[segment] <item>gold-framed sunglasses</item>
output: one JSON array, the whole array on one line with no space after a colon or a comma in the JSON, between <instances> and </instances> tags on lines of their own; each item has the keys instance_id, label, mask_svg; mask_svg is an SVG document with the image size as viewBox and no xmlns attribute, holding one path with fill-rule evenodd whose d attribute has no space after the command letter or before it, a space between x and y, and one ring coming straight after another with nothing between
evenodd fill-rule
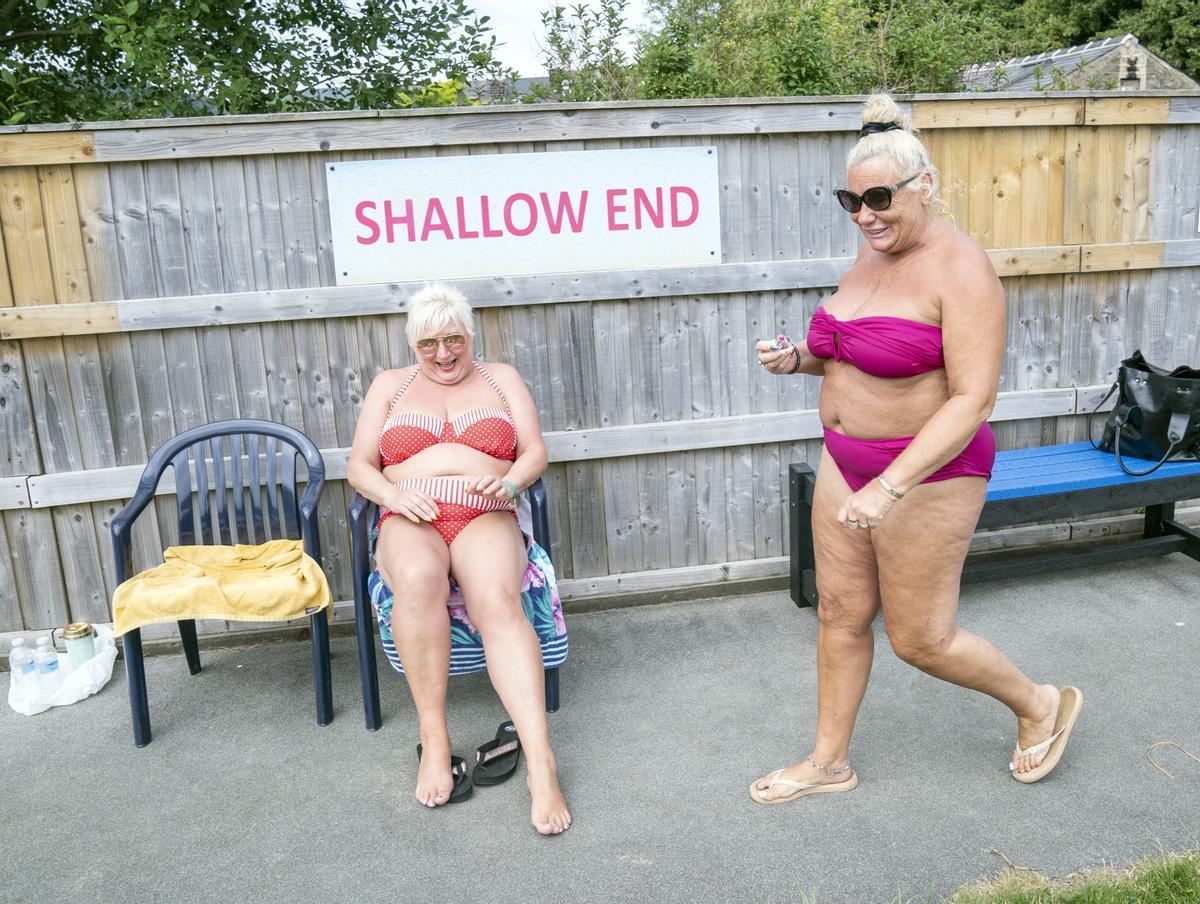
<instances>
[{"instance_id":1,"label":"gold-framed sunglasses","mask_svg":"<svg viewBox=\"0 0 1200 904\"><path fill-rule=\"evenodd\" d=\"M456 333L440 337L430 337L417 340L415 344L417 349L426 353L435 352L440 342L444 344L448 351L456 352L466 344L466 337L462 334Z\"/></svg>"}]
</instances>

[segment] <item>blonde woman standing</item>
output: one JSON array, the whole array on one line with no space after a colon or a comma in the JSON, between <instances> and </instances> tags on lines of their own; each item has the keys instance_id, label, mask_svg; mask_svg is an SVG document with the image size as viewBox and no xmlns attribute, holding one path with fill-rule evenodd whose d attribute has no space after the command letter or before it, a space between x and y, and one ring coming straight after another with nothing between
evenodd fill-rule
<instances>
[{"instance_id":1,"label":"blonde woman standing","mask_svg":"<svg viewBox=\"0 0 1200 904\"><path fill-rule=\"evenodd\" d=\"M819 411L824 430L824 450L818 467L812 517L819 606L817 653L818 705L815 742L805 759L751 783L749 796L760 804L780 804L810 794L852 790L859 782L850 764L851 736L873 662L872 622L881 610L891 645L899 657L930 675L995 697L1016 715L1017 743L1008 768L1018 782L1037 782L1058 764L1083 700L1079 689L1032 682L992 643L955 625L961 569L983 505L996 445L987 421L995 402L1005 338L1005 300L1000 282L984 250L938 211L938 172L905 115L891 97L877 94L866 101L860 138L848 156L847 188L835 193L866 241L827 304L817 309L804 342L781 349L760 341L756 349L761 366L776 374L803 373L822 376Z\"/></svg>"}]
</instances>

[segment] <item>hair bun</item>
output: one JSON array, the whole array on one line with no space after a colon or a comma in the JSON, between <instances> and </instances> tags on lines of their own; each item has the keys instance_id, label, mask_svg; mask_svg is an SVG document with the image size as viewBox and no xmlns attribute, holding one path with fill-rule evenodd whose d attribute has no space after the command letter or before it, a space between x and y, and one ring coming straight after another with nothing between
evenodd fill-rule
<instances>
[{"instance_id":1,"label":"hair bun","mask_svg":"<svg viewBox=\"0 0 1200 904\"><path fill-rule=\"evenodd\" d=\"M889 126L889 129L879 128L874 128L864 134L898 128L912 133L911 121L891 95L884 93L870 95L865 102L862 113L862 122L865 129L868 125L879 124Z\"/></svg>"}]
</instances>

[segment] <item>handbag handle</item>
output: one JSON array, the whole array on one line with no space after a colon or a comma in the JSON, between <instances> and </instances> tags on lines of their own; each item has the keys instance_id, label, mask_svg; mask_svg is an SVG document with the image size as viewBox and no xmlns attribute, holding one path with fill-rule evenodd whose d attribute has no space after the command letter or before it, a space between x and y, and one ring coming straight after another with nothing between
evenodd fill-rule
<instances>
[{"instance_id":1,"label":"handbag handle","mask_svg":"<svg viewBox=\"0 0 1200 904\"><path fill-rule=\"evenodd\" d=\"M1087 425L1087 429L1089 441L1093 449L1099 450L1098 444L1094 438L1093 423L1094 418L1101 408L1118 388L1118 382L1114 382L1107 393L1088 416Z\"/></svg>"},{"instance_id":2,"label":"handbag handle","mask_svg":"<svg viewBox=\"0 0 1200 904\"><path fill-rule=\"evenodd\" d=\"M1114 449L1119 466L1127 475L1137 477L1149 475L1161 467L1176 450L1184 438L1188 417L1187 412L1177 412L1172 415L1168 428L1168 438L1172 443L1160 461L1147 470L1138 472L1130 470L1124 463L1120 450L1120 441L1122 429L1134 410L1139 410L1137 406L1132 406L1124 419L1117 424L1114 439ZM1176 426L1182 422L1182 429Z\"/></svg>"}]
</instances>

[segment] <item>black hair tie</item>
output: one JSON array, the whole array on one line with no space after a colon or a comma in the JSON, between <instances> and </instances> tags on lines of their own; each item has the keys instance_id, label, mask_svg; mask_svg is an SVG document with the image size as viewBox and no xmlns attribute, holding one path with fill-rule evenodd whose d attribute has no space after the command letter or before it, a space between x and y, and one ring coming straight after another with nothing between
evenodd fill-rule
<instances>
[{"instance_id":1,"label":"black hair tie","mask_svg":"<svg viewBox=\"0 0 1200 904\"><path fill-rule=\"evenodd\" d=\"M868 122L863 124L858 133L858 137L860 140L870 134L880 133L903 128L898 122Z\"/></svg>"}]
</instances>

